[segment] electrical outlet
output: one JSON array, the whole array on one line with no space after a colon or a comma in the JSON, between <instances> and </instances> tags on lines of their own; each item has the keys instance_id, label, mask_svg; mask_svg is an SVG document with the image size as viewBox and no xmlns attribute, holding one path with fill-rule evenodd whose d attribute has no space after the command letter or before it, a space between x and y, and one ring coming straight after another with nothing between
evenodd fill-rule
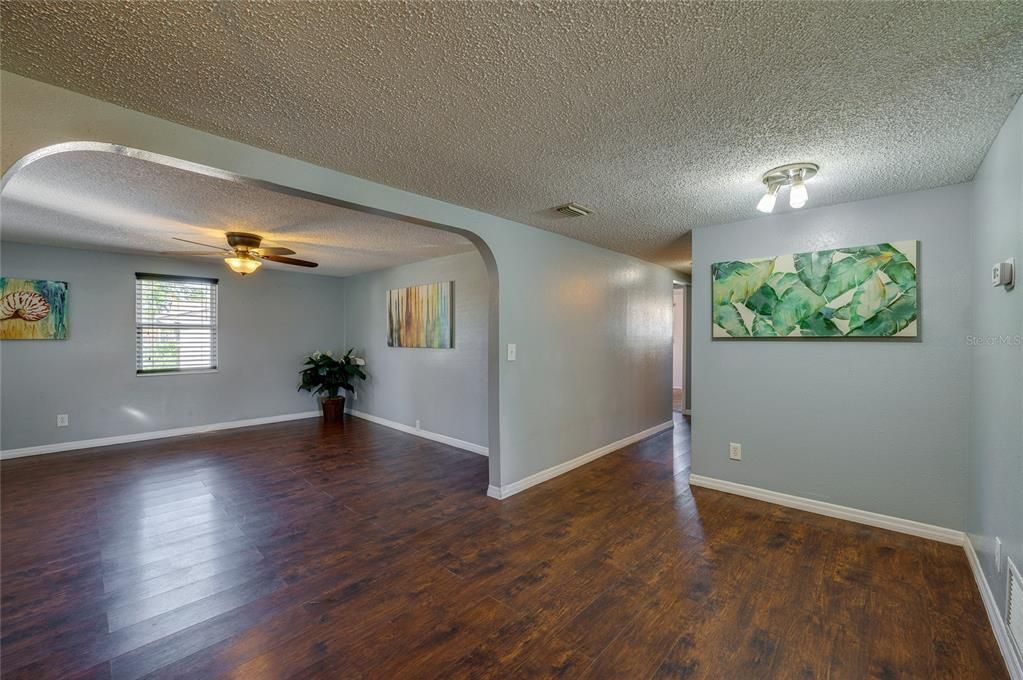
<instances>
[{"instance_id":1,"label":"electrical outlet","mask_svg":"<svg viewBox=\"0 0 1023 680\"><path fill-rule=\"evenodd\" d=\"M995 537L994 541L995 543L995 555L996 569L999 574L1001 571L1001 563L1002 543L999 537Z\"/></svg>"},{"instance_id":2,"label":"electrical outlet","mask_svg":"<svg viewBox=\"0 0 1023 680\"><path fill-rule=\"evenodd\" d=\"M58 414L56 418L56 423L57 427L65 427L69 426L69 414Z\"/></svg>"},{"instance_id":3,"label":"electrical outlet","mask_svg":"<svg viewBox=\"0 0 1023 680\"><path fill-rule=\"evenodd\" d=\"M729 459L739 461L742 459L742 449L741 444L737 443L729 443Z\"/></svg>"},{"instance_id":4,"label":"electrical outlet","mask_svg":"<svg viewBox=\"0 0 1023 680\"><path fill-rule=\"evenodd\" d=\"M992 286L1004 286L1008 291L1014 287L1015 279L1015 258L1011 258L1003 262L994 263L992 270Z\"/></svg>"},{"instance_id":5,"label":"electrical outlet","mask_svg":"<svg viewBox=\"0 0 1023 680\"><path fill-rule=\"evenodd\" d=\"M420 430L421 429L420 425L420 421L418 418L415 422L415 428L416 430Z\"/></svg>"}]
</instances>

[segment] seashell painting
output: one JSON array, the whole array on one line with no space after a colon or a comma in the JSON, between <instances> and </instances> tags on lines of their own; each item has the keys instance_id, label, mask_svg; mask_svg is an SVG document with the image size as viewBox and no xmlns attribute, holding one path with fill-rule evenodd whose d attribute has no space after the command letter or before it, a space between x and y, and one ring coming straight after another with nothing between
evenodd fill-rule
<instances>
[{"instance_id":1,"label":"seashell painting","mask_svg":"<svg viewBox=\"0 0 1023 680\"><path fill-rule=\"evenodd\" d=\"M36 340L53 339L62 340L67 338L67 299L68 283L59 281L19 279L0 277L0 340Z\"/></svg>"}]
</instances>

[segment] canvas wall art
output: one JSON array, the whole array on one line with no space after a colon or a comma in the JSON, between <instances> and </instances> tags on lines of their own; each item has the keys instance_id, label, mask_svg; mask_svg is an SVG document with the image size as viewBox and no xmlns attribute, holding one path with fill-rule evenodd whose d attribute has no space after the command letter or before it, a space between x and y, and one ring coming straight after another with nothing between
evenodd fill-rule
<instances>
[{"instance_id":1,"label":"canvas wall art","mask_svg":"<svg viewBox=\"0 0 1023 680\"><path fill-rule=\"evenodd\" d=\"M62 340L67 338L67 301L68 283L59 281L31 280L0 277L0 340Z\"/></svg>"},{"instance_id":2,"label":"canvas wall art","mask_svg":"<svg viewBox=\"0 0 1023 680\"><path fill-rule=\"evenodd\" d=\"M714 338L845 337L916 337L918 333L917 261L918 241L897 242L784 255L772 258L721 262L712 265L712 334Z\"/></svg>"},{"instance_id":3,"label":"canvas wall art","mask_svg":"<svg viewBox=\"0 0 1023 680\"><path fill-rule=\"evenodd\" d=\"M452 281L420 285L406 288L389 290L387 295L388 313L388 346L394 347L447 349L452 347L452 330L451 315Z\"/></svg>"}]
</instances>

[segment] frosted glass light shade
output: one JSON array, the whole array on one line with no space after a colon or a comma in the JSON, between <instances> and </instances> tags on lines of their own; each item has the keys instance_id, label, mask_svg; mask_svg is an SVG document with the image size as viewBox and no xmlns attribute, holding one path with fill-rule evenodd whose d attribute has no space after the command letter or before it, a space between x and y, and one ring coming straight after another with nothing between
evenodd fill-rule
<instances>
[{"instance_id":1,"label":"frosted glass light shade","mask_svg":"<svg viewBox=\"0 0 1023 680\"><path fill-rule=\"evenodd\" d=\"M775 206L778 187L774 186L775 187L769 187L767 191L757 204L756 209L761 212L766 213L771 213Z\"/></svg>"},{"instance_id":2,"label":"frosted glass light shade","mask_svg":"<svg viewBox=\"0 0 1023 680\"><path fill-rule=\"evenodd\" d=\"M259 259L248 257L244 258L238 257L229 257L224 259L225 263L235 272L244 275L250 274L258 269L262 264Z\"/></svg>"},{"instance_id":3,"label":"frosted glass light shade","mask_svg":"<svg viewBox=\"0 0 1023 680\"><path fill-rule=\"evenodd\" d=\"M789 202L791 208L797 209L802 207L808 202L808 193L805 185L801 179L797 179L791 186Z\"/></svg>"}]
</instances>

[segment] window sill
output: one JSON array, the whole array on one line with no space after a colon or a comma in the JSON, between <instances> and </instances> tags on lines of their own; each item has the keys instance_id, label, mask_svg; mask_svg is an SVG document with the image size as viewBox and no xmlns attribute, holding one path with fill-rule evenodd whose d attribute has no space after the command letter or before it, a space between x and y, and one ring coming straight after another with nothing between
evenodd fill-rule
<instances>
[{"instance_id":1,"label":"window sill","mask_svg":"<svg viewBox=\"0 0 1023 680\"><path fill-rule=\"evenodd\" d=\"M198 369L194 370L188 370L170 371L158 372L136 373L136 377L158 377L175 376L199 374L207 374L220 372L218 369Z\"/></svg>"}]
</instances>

